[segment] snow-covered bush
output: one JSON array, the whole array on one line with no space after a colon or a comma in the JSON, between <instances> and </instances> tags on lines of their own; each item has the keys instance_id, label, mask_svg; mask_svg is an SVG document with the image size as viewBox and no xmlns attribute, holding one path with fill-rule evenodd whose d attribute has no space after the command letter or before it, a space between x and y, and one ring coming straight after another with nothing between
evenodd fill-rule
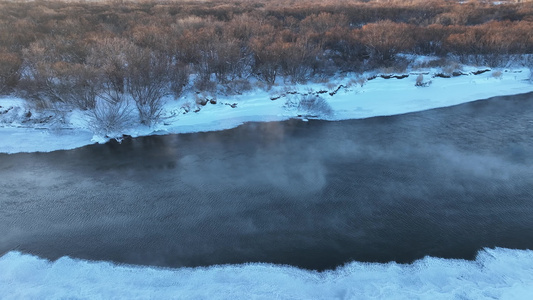
<instances>
[{"instance_id":1,"label":"snow-covered bush","mask_svg":"<svg viewBox=\"0 0 533 300\"><path fill-rule=\"evenodd\" d=\"M432 83L431 79L430 81L424 81L424 77L423 74L419 74L416 79L416 81L415 86L420 87L428 87Z\"/></svg>"},{"instance_id":2,"label":"snow-covered bush","mask_svg":"<svg viewBox=\"0 0 533 300\"><path fill-rule=\"evenodd\" d=\"M452 62L448 62L448 64L442 67L441 72L443 74L450 76L455 72L456 73L461 73L463 69L461 65L458 63L454 61L450 61Z\"/></svg>"},{"instance_id":3,"label":"snow-covered bush","mask_svg":"<svg viewBox=\"0 0 533 300\"><path fill-rule=\"evenodd\" d=\"M22 119L23 111L21 107L14 106L10 106L6 107L0 106L0 124L4 123L5 124L9 124L17 121Z\"/></svg>"},{"instance_id":4,"label":"snow-covered bush","mask_svg":"<svg viewBox=\"0 0 533 300\"><path fill-rule=\"evenodd\" d=\"M419 74L416 79L415 87L416 86L423 86L423 81L424 79L423 74Z\"/></svg>"},{"instance_id":5,"label":"snow-covered bush","mask_svg":"<svg viewBox=\"0 0 533 300\"><path fill-rule=\"evenodd\" d=\"M297 105L297 110L302 114L327 117L333 115L333 110L327 101L323 98L317 95L309 94L301 96Z\"/></svg>"},{"instance_id":6,"label":"snow-covered bush","mask_svg":"<svg viewBox=\"0 0 533 300\"><path fill-rule=\"evenodd\" d=\"M357 76L357 77L352 78L347 82L345 86L348 87L358 86L362 87L366 84L367 80L367 79L361 76ZM328 88L331 90L332 90L337 87L336 85L332 83L330 87L328 84Z\"/></svg>"},{"instance_id":7,"label":"snow-covered bush","mask_svg":"<svg viewBox=\"0 0 533 300\"><path fill-rule=\"evenodd\" d=\"M133 124L133 118L131 105L126 101L114 102L102 101L98 101L94 109L86 112L88 116L89 121L88 125L95 134L105 137L120 137L125 129L129 127Z\"/></svg>"}]
</instances>

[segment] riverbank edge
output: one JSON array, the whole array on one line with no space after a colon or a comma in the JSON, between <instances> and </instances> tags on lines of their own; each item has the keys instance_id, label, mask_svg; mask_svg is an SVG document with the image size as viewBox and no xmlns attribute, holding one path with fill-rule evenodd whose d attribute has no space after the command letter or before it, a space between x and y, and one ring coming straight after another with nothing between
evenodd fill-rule
<instances>
[{"instance_id":1,"label":"riverbank edge","mask_svg":"<svg viewBox=\"0 0 533 300\"><path fill-rule=\"evenodd\" d=\"M290 266L261 263L173 269L148 266L122 265L101 261L91 261L65 257L52 261L16 251L9 252L0 257L0 266L4 272L0 273L0 286L3 296L10 298L84 298L88 297L103 298L159 298L212 298L219 299L240 298L318 299L347 298L381 298L410 299L414 298L435 299L463 298L526 299L531 293L533 251L502 248L485 248L479 251L474 261L438 258L427 256L410 264L350 262L333 270L321 272L311 271Z\"/></svg>"},{"instance_id":2,"label":"riverbank edge","mask_svg":"<svg viewBox=\"0 0 533 300\"><path fill-rule=\"evenodd\" d=\"M178 99L167 99L163 115L160 122L153 126L133 125L117 132L105 134L95 134L87 120L87 115L78 110L72 110L60 112L50 111L39 112L34 109L23 99L11 97L0 98L0 153L43 152L73 149L96 143L105 143L112 139L121 140L124 136L135 137L155 135L188 133L227 130L248 122L282 121L294 118L306 119L311 118L335 121L395 115L455 105L502 96L507 96L533 92L533 85L530 80L530 72L527 68L491 70L487 68L465 67L461 73L446 75L440 70L419 70L398 74L376 73L360 75L339 76L324 82L295 85L281 84L268 90L256 89L239 95L221 96L189 93ZM297 104L300 99L310 96L324 99L331 108L333 113L327 113L303 111ZM5 119L10 112L11 121Z\"/></svg>"}]
</instances>

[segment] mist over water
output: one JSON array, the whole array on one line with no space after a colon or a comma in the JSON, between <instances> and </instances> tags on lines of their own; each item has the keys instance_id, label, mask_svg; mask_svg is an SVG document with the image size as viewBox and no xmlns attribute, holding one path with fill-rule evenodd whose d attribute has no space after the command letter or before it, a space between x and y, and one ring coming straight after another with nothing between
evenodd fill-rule
<instances>
[{"instance_id":1,"label":"mist over water","mask_svg":"<svg viewBox=\"0 0 533 300\"><path fill-rule=\"evenodd\" d=\"M533 248L533 95L528 94L469 103L459 106L397 116L335 122L316 121L304 122L295 120L275 123L251 123L226 131L138 138L126 140L121 144L93 145L74 150L43 153L0 155L0 255L16 250L54 259L64 256L158 266L194 266L231 263L260 262L287 264L310 269L330 269L353 260L379 262L409 262L427 255L471 259L482 247Z\"/></svg>"}]
</instances>

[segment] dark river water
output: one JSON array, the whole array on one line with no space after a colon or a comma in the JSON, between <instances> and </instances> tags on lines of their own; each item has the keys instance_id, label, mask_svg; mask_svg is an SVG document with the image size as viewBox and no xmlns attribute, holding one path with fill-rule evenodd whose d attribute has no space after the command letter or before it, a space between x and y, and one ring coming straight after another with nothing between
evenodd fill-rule
<instances>
[{"instance_id":1,"label":"dark river water","mask_svg":"<svg viewBox=\"0 0 533 300\"><path fill-rule=\"evenodd\" d=\"M533 93L470 103L459 106L397 116L335 122L298 120L270 123L249 123L234 129L216 132L146 137L126 140L121 144L92 145L75 150L11 155L0 154L0 255L15 250L55 259L66 255L77 258L171 267L253 262L287 264L310 269L330 269L352 260L378 262L409 262L427 255L440 257L473 259L480 248L487 247L533 249Z\"/></svg>"}]
</instances>

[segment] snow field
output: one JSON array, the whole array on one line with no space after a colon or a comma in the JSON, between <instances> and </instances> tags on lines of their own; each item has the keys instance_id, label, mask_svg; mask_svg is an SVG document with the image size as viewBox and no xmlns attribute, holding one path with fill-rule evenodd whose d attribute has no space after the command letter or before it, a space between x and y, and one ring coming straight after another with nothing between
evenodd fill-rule
<instances>
[{"instance_id":1,"label":"snow field","mask_svg":"<svg viewBox=\"0 0 533 300\"><path fill-rule=\"evenodd\" d=\"M499 299L528 300L533 294L533 251L496 248L479 251L476 261L471 261L426 257L411 264L388 263L384 264L353 262L334 270L321 273L284 266L265 264L226 265L203 268L191 268L169 269L111 264L107 262L94 262L63 257L54 262L18 252L9 252L0 258L0 297L4 299L218 299Z\"/></svg>"}]
</instances>

